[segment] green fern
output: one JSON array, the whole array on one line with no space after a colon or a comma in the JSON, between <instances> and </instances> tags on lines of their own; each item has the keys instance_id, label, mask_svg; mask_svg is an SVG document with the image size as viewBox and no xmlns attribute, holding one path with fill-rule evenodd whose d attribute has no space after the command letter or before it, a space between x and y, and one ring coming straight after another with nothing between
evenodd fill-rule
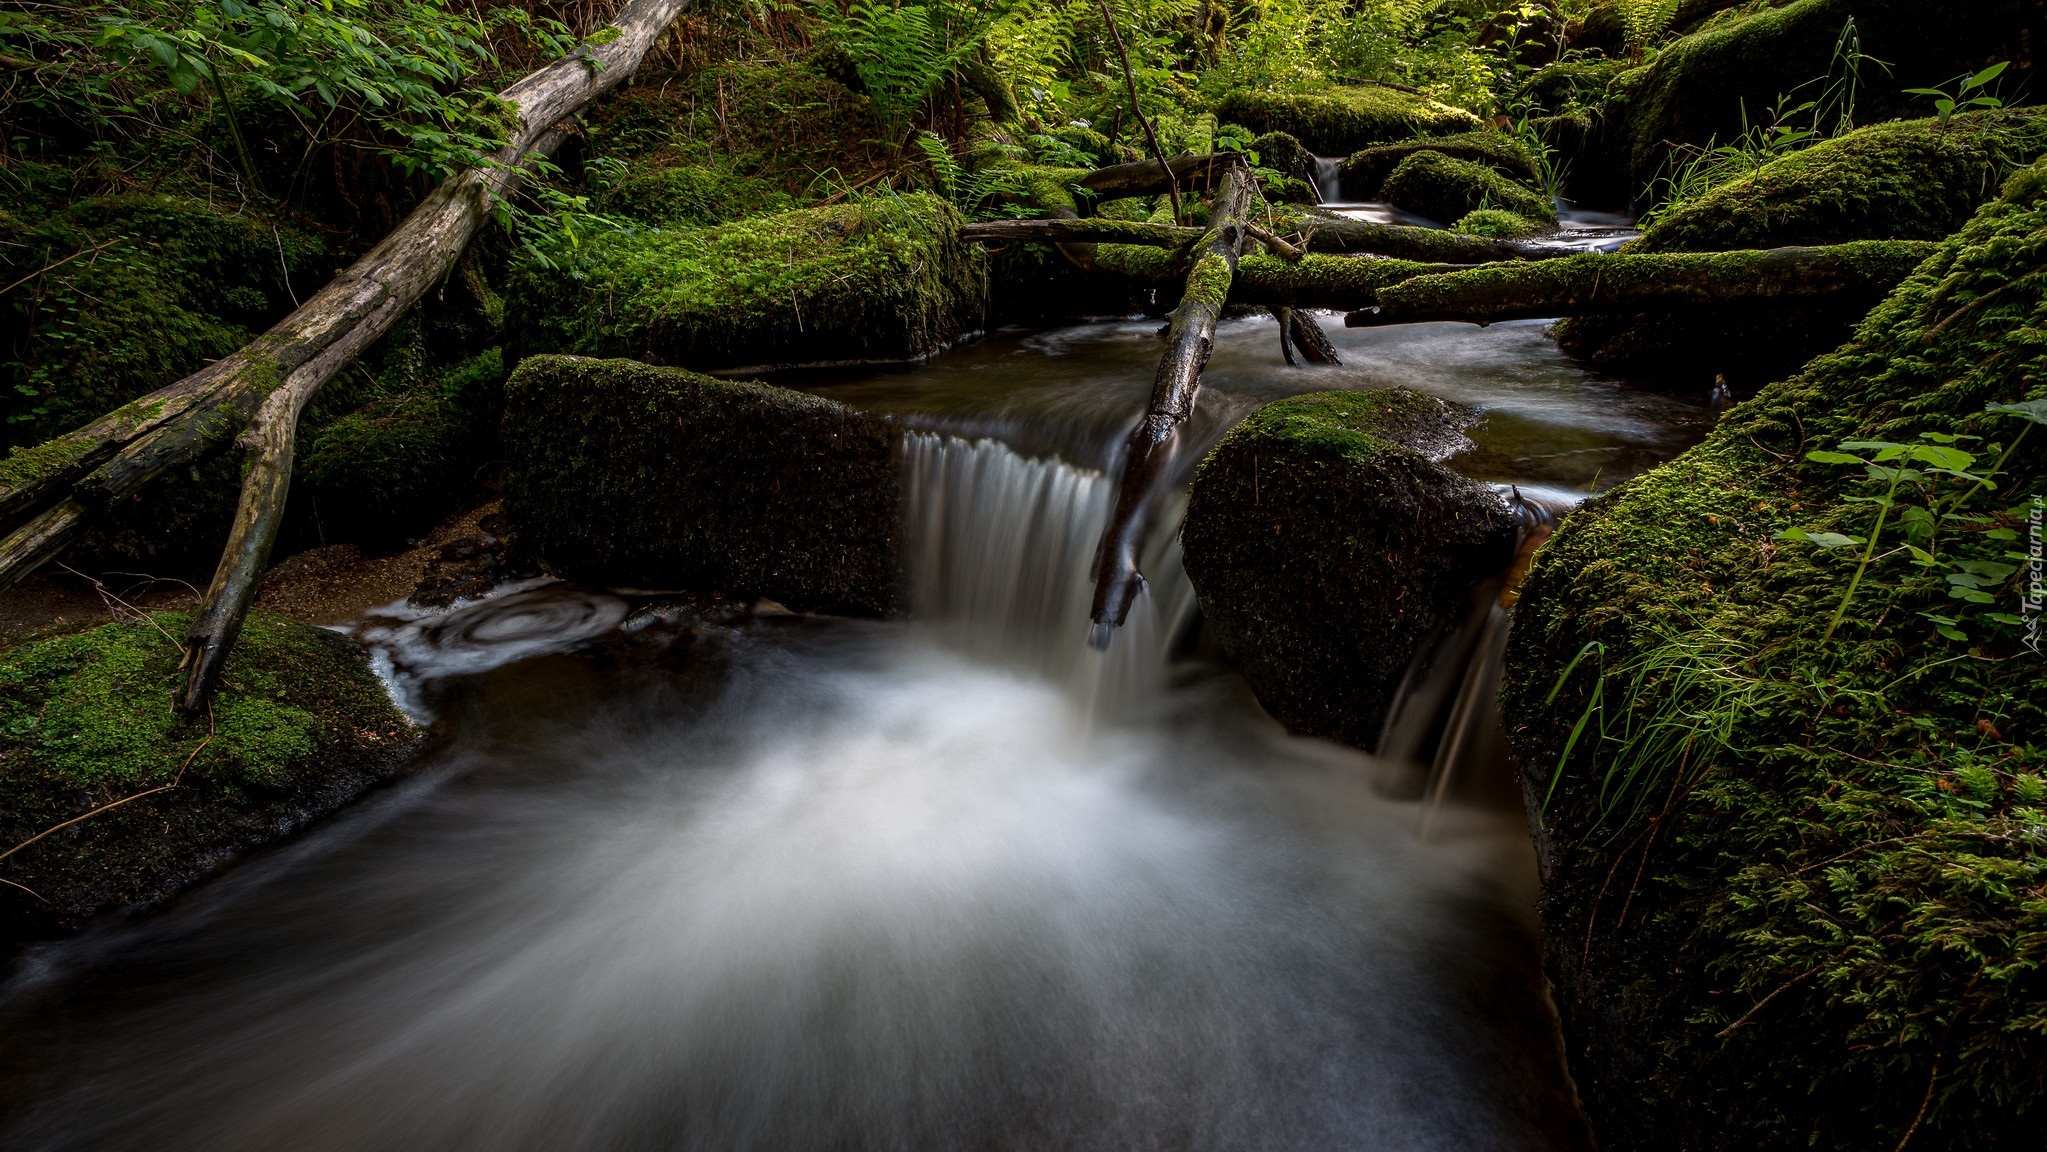
<instances>
[{"instance_id":1,"label":"green fern","mask_svg":"<svg viewBox=\"0 0 2047 1152\"><path fill-rule=\"evenodd\" d=\"M1680 0L1617 0L1629 49L1638 55L1662 37L1676 16Z\"/></svg>"}]
</instances>

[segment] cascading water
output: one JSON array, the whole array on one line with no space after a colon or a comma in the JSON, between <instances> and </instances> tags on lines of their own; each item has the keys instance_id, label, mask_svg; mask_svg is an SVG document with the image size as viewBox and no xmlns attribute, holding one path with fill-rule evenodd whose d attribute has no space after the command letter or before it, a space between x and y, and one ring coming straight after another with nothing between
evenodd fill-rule
<instances>
[{"instance_id":1,"label":"cascading water","mask_svg":"<svg viewBox=\"0 0 2047 1152\"><path fill-rule=\"evenodd\" d=\"M1326 204L1342 201L1341 186L1341 168L1344 158L1315 156L1315 174L1314 179L1319 201Z\"/></svg>"},{"instance_id":2,"label":"cascading water","mask_svg":"<svg viewBox=\"0 0 2047 1152\"><path fill-rule=\"evenodd\" d=\"M934 430L903 441L913 620L888 622L707 613L682 602L554 585L517 587L443 615L396 613L362 628L413 706L436 717L437 746L418 775L283 850L254 859L164 911L32 953L0 995L0 1146L29 1149L984 1149L1584 1148L1535 963L1530 847L1518 812L1446 802L1427 842L1413 835L1420 805L1380 794L1368 757L1280 732L1222 669L1168 659L1193 610L1169 533L1144 558L1151 589L1106 657L1085 649L1088 569L1110 492L1096 469ZM1263 329L1224 327L1203 410L1238 414L1276 393L1394 372L1493 411L1473 459L1560 485L1674 450L1669 413L1544 365L1541 342L1502 325L1478 337L1337 331L1347 367L1281 376ZM1083 464L1105 466L1155 351L1138 324L1031 342L997 338L871 388L960 387L929 402L957 413L974 399Z\"/></svg>"}]
</instances>

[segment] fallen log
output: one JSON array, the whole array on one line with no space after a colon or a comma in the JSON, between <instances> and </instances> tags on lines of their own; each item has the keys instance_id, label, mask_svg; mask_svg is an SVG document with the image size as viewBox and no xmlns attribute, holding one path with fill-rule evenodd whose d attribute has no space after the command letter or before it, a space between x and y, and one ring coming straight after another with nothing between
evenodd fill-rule
<instances>
[{"instance_id":1,"label":"fallen log","mask_svg":"<svg viewBox=\"0 0 2047 1152\"><path fill-rule=\"evenodd\" d=\"M1915 241L1861 241L1831 246L1706 253L1594 254L1535 264L1503 264L1410 278L1378 289L1374 306L1347 314L1346 327L1368 327L1437 321L1463 321L1477 324L1613 312L1658 312L1754 303L1793 302L1848 295L1879 299L1909 275L1935 248L1934 243Z\"/></svg>"},{"instance_id":2,"label":"fallen log","mask_svg":"<svg viewBox=\"0 0 2047 1152\"><path fill-rule=\"evenodd\" d=\"M1228 287L1228 303L1259 306L1343 310L1371 307L1383 289L1415 278L1468 270L1462 265L1312 254L1294 262L1272 254L1243 255ZM1125 244L1104 244L1096 248L1092 265L1096 271L1123 276L1167 290L1185 280L1190 264L1188 252Z\"/></svg>"},{"instance_id":3,"label":"fallen log","mask_svg":"<svg viewBox=\"0 0 2047 1152\"><path fill-rule=\"evenodd\" d=\"M0 589L9 586L61 550L93 515L164 473L217 449L257 422L246 444L251 462L229 543L193 628L184 666L188 678L178 704L187 711L200 707L235 637L274 538L288 482L297 413L322 386L378 338L451 268L498 200L515 188L533 155L547 153L565 137L553 127L625 80L689 0L631 0L604 33L500 92L509 139L486 163L451 175L375 248L261 337L233 354L71 433L0 462L0 523L45 508L0 542Z\"/></svg>"},{"instance_id":4,"label":"fallen log","mask_svg":"<svg viewBox=\"0 0 2047 1152\"><path fill-rule=\"evenodd\" d=\"M1313 364L1341 365L1341 360L1333 345L1312 314L1306 310L1280 305L1269 308L1279 325L1282 354L1288 366L1297 366L1294 351L1298 348L1302 358Z\"/></svg>"},{"instance_id":5,"label":"fallen log","mask_svg":"<svg viewBox=\"0 0 2047 1152\"><path fill-rule=\"evenodd\" d=\"M1520 242L1495 240L1426 228L1298 216L1278 218L1276 232L1258 238L1270 244L1274 240L1311 252L1359 254L1460 265L1564 258L1583 254L1573 250ZM1055 243L1094 242L1180 249L1203 236L1203 229L1168 224L1094 217L1085 219L1044 219L1002 220L968 223L961 228L962 239L991 243L1032 242Z\"/></svg>"},{"instance_id":6,"label":"fallen log","mask_svg":"<svg viewBox=\"0 0 2047 1152\"><path fill-rule=\"evenodd\" d=\"M1155 159L1107 166L1091 172L1079 180L1080 186L1104 199L1166 194L1178 186L1200 191L1218 187L1223 174L1239 167L1239 157L1232 153L1195 154L1183 153L1168 158L1164 164Z\"/></svg>"},{"instance_id":7,"label":"fallen log","mask_svg":"<svg viewBox=\"0 0 2047 1152\"><path fill-rule=\"evenodd\" d=\"M1143 580L1137 560L1162 490L1179 429L1195 408L1202 371L1212 351L1215 331L1239 264L1239 253L1247 237L1243 224L1250 191L1246 171L1238 165L1223 172L1211 210L1211 225L1194 249L1183 297L1171 316L1166 349L1156 373L1148 411L1130 434L1116 501L1097 555L1090 641L1097 649L1106 648L1115 628L1122 626Z\"/></svg>"}]
</instances>

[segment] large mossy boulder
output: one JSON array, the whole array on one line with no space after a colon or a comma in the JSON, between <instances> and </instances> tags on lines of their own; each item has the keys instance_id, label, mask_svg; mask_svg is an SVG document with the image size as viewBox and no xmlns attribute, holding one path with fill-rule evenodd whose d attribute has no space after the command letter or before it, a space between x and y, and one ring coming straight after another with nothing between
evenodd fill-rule
<instances>
[{"instance_id":1,"label":"large mossy boulder","mask_svg":"<svg viewBox=\"0 0 2047 1152\"><path fill-rule=\"evenodd\" d=\"M1268 404L1233 430L1197 465L1182 540L1185 562L1209 626L1268 711L1295 732L1338 739L1370 750L1376 743L1395 690L1424 634L1463 608L1473 583L1504 568L1512 552L1516 521L1496 493L1447 469L1440 461L1469 443L1460 431L1468 420L1443 401L1404 389L1308 394Z\"/></svg>"},{"instance_id":2,"label":"large mossy boulder","mask_svg":"<svg viewBox=\"0 0 2047 1152\"><path fill-rule=\"evenodd\" d=\"M737 383L631 361L541 355L522 362L507 383L502 441L506 464L504 509L521 551L557 575L593 583L712 591L770 598L793 608L870 615L890 614L899 607L901 560L896 435L884 420L808 394L756 383Z\"/></svg>"},{"instance_id":3,"label":"large mossy boulder","mask_svg":"<svg viewBox=\"0 0 2047 1152\"><path fill-rule=\"evenodd\" d=\"M1658 219L1632 247L1638 251L1698 251L1830 244L1869 239L1941 240L1961 227L1997 189L1999 164L2014 156L2032 157L2047 148L2047 110L2030 109L1963 115L1944 125L1933 119L1889 122L1866 127L1765 163L1752 174L1720 186Z\"/></svg>"},{"instance_id":4,"label":"large mossy boulder","mask_svg":"<svg viewBox=\"0 0 2047 1152\"><path fill-rule=\"evenodd\" d=\"M1256 133L1286 132L1317 155L1344 156L1376 144L1422 135L1449 135L1473 131L1483 126L1479 118L1466 110L1393 89L1373 86L1334 86L1311 93L1280 92L1246 89L1231 92L1220 101L1215 111L1220 121L1244 125Z\"/></svg>"},{"instance_id":5,"label":"large mossy boulder","mask_svg":"<svg viewBox=\"0 0 2047 1152\"><path fill-rule=\"evenodd\" d=\"M918 359L939 350L982 324L983 260L977 249L958 240L959 215L950 205L930 195L877 196L846 204L772 214L710 227L637 230L598 236L551 265L529 264L514 278L513 311L527 319L530 349L604 356L622 355L702 369L832 362L894 362Z\"/></svg>"},{"instance_id":6,"label":"large mossy boulder","mask_svg":"<svg viewBox=\"0 0 2047 1152\"><path fill-rule=\"evenodd\" d=\"M1864 64L1856 94L1858 119L1868 122L1931 109L1925 98L1907 95L1905 89L1946 86L1996 60L2014 62L2005 90L2014 91L2030 76L2032 55L2047 38L2047 9L2035 0L1947 0L1933 5L1917 0L1800 0L1732 18L1725 16L1662 49L1649 64L1614 81L1626 103L1610 112L1626 121L1630 171L1635 188L1643 186L1665 165L1669 143L1699 145L1736 138L1747 124L1765 120L1780 96L1812 99L1831 72L1840 75L1835 55L1845 26L1853 18L1861 52L1883 65Z\"/></svg>"},{"instance_id":7,"label":"large mossy boulder","mask_svg":"<svg viewBox=\"0 0 2047 1152\"><path fill-rule=\"evenodd\" d=\"M1405 160L1423 150L1489 167L1513 180L1532 184L1540 178L1526 146L1514 136L1493 129L1434 138L1425 137L1374 146L1348 156L1339 169L1345 195L1357 199L1376 199L1385 180Z\"/></svg>"},{"instance_id":8,"label":"large mossy boulder","mask_svg":"<svg viewBox=\"0 0 2047 1152\"><path fill-rule=\"evenodd\" d=\"M1575 1079L1603 1146L1707 1149L2036 1148L2047 1110L2047 677L2023 558L2047 487L2047 430L1985 406L2025 402L2047 416L2047 164L2024 172L1863 321L1851 342L1728 412L1702 445L1573 512L1533 563L1517 614L1502 703L1520 771L1539 821L1546 951ZM1875 456L1874 441L1919 449L1877 529L1888 478L1846 458ZM1934 471L1991 473L1987 485Z\"/></svg>"},{"instance_id":9,"label":"large mossy boulder","mask_svg":"<svg viewBox=\"0 0 2047 1152\"><path fill-rule=\"evenodd\" d=\"M156 903L246 849L276 838L348 801L398 770L417 747L417 733L395 709L355 643L326 631L258 611L249 616L206 716L184 721L171 708L188 618L173 612L25 641L0 651L0 843L10 847L98 807L137 796L0 860L0 941L12 942L74 930L99 913Z\"/></svg>"},{"instance_id":10,"label":"large mossy boulder","mask_svg":"<svg viewBox=\"0 0 2047 1152\"><path fill-rule=\"evenodd\" d=\"M1398 207L1447 226L1475 211L1488 208L1503 210L1530 220L1554 224L1557 218L1554 205L1542 194L1520 184L1484 164L1456 159L1438 152L1424 150L1411 153L1394 168L1379 189L1379 197Z\"/></svg>"},{"instance_id":11,"label":"large mossy boulder","mask_svg":"<svg viewBox=\"0 0 2047 1152\"><path fill-rule=\"evenodd\" d=\"M2034 109L1965 115L1944 126L1932 119L1877 124L1774 160L1677 208L1651 226L1630 250L1652 252L1706 251L1832 244L1871 239L1937 240L1948 236L1997 190L2000 165L2011 156L2036 156L2047 143L2047 116ZM1789 374L1812 357L1845 341L1869 304L1844 298L1795 309L1752 305L1646 317L1625 314L1571 318L1556 329L1562 348L1603 371L1681 380L1703 388L1718 371L1740 387L1753 387Z\"/></svg>"}]
</instances>

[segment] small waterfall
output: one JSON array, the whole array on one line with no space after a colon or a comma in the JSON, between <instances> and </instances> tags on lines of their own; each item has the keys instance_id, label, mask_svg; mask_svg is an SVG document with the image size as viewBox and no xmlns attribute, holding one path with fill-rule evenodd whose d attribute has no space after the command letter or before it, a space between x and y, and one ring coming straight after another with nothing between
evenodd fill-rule
<instances>
[{"instance_id":1,"label":"small waterfall","mask_svg":"<svg viewBox=\"0 0 2047 1152\"><path fill-rule=\"evenodd\" d=\"M1195 599L1180 562L1177 532L1158 532L1142 558L1148 586L1107 653L1092 652L1086 644L1093 587L1092 565L1115 490L1109 477L1053 459L1026 457L998 441L910 431L902 440L912 616L944 644L992 663L1016 664L1069 685L1104 711L1123 714L1156 695L1172 643L1194 617ZM1161 523L1177 525L1185 507L1181 495Z\"/></svg>"},{"instance_id":2,"label":"small waterfall","mask_svg":"<svg viewBox=\"0 0 2047 1152\"><path fill-rule=\"evenodd\" d=\"M1316 156L1314 181L1320 202L1325 204L1343 202L1340 169L1345 158Z\"/></svg>"}]
</instances>

